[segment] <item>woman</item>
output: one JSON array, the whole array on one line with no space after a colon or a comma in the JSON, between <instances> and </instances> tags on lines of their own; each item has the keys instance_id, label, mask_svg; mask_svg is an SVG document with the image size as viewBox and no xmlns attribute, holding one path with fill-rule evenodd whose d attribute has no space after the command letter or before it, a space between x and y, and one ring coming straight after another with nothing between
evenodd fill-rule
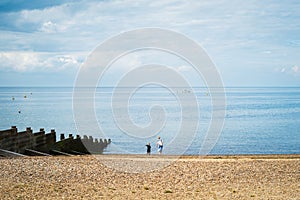
<instances>
[{"instance_id":1,"label":"woman","mask_svg":"<svg viewBox=\"0 0 300 200\"><path fill-rule=\"evenodd\" d=\"M157 140L156 146L158 149L159 154L161 154L163 149L163 142L161 138L159 136L158 138L158 142Z\"/></svg>"}]
</instances>

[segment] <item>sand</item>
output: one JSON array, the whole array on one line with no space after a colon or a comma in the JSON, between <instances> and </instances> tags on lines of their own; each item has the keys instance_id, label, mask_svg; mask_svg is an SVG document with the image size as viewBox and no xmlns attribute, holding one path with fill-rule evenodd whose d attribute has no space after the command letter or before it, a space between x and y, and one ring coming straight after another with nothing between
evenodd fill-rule
<instances>
[{"instance_id":1,"label":"sand","mask_svg":"<svg viewBox=\"0 0 300 200\"><path fill-rule=\"evenodd\" d=\"M0 199L300 199L300 155L246 156L211 156L207 157L185 156L179 158L170 156L122 155L103 155L99 156L45 157L32 157L8 159L0 158ZM132 167L138 167L133 171ZM149 172L146 170L154 170Z\"/></svg>"}]
</instances>

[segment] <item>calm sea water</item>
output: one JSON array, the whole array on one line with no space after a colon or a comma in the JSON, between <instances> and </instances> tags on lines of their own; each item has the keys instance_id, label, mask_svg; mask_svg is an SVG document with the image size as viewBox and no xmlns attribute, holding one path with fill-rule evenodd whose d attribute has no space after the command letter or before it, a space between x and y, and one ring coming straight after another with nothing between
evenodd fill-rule
<instances>
[{"instance_id":1,"label":"calm sea water","mask_svg":"<svg viewBox=\"0 0 300 200\"><path fill-rule=\"evenodd\" d=\"M209 154L300 154L300 87L280 87L256 88L244 87L242 88L226 88L226 111L224 127L216 144ZM105 136L112 139L112 145L106 149L105 153L146 153L145 143L151 142L153 151L155 151L156 136L160 135L164 140L165 145L164 154L177 154L181 147L181 142L170 145L172 140L177 136L182 120L187 120L191 123L199 123L198 129L193 138L185 138L183 134L179 137L192 143L184 154L198 154L211 120L212 105L210 95L205 88L195 88L192 92L196 95L199 108L199 118L197 122L193 117L182 119L180 104L174 95L169 91L163 88L147 87L137 91L126 104L119 104L120 108L127 107L132 122L139 126L147 126L152 122L148 110L154 105L161 105L165 111L165 124L159 132L154 132L152 136L147 138L136 137L123 132L116 126L111 107L111 99L114 88L98 88L95 94L95 114ZM7 129L14 125L20 130L25 130L26 127L32 127L35 132L44 127L47 132L54 128L58 135L62 133L84 134L99 138L99 134L93 125L88 124L89 118L86 123L86 133L78 133L73 117L73 109L72 102L73 88L51 87L0 87L0 130ZM183 88L177 88L176 94L183 94L191 92ZM198 109L189 107L191 113ZM124 87L124 97L128 89ZM158 118L162 116L153 115Z\"/></svg>"}]
</instances>

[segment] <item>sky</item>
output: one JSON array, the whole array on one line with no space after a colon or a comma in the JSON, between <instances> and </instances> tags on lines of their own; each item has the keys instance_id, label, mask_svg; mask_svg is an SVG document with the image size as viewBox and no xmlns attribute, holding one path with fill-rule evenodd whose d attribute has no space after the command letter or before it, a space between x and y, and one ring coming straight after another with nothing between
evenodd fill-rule
<instances>
[{"instance_id":1,"label":"sky","mask_svg":"<svg viewBox=\"0 0 300 200\"><path fill-rule=\"evenodd\" d=\"M186 1L162 0L158 1L148 0L87 1L63 0L42 1L38 0L0 0L0 86L73 86L78 72L82 64L96 47L106 40L125 31L139 28L150 27L164 28L176 31L185 35L198 43L206 52L214 63L221 76L224 86L300 86L300 2L296 0L281 1L277 0L251 0L247 1L233 0L204 0ZM138 52L119 60L107 73L103 81L103 85L113 85L120 75L134 66L145 64L152 58L158 62L167 63L181 72L196 86L199 82L193 75L193 70L177 58L156 52Z\"/></svg>"}]
</instances>

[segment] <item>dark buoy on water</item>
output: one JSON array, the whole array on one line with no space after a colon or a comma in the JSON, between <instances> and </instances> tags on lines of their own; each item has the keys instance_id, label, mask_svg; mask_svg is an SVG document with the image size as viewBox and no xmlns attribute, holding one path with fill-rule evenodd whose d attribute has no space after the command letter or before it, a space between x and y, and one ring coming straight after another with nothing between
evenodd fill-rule
<instances>
[{"instance_id":1,"label":"dark buoy on water","mask_svg":"<svg viewBox=\"0 0 300 200\"><path fill-rule=\"evenodd\" d=\"M21 110L19 110L18 113L21 113Z\"/></svg>"}]
</instances>

